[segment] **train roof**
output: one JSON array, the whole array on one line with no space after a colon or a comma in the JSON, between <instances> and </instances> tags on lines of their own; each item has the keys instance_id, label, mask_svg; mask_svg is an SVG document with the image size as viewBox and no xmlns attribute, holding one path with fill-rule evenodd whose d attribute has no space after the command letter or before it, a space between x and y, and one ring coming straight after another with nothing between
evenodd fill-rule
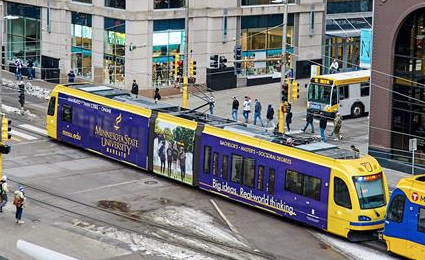
<instances>
[{"instance_id":1,"label":"train roof","mask_svg":"<svg viewBox=\"0 0 425 260\"><path fill-rule=\"evenodd\" d=\"M220 128L232 132L283 145L288 146L334 159L354 159L358 157L355 151L340 148L336 145L332 144L319 142L310 135L302 133L287 134L283 135L272 132L266 132L264 128L246 124L217 116L200 112L195 109L184 109L179 106L169 104L161 101L156 103L152 99L141 96L136 97L122 90L116 89L108 86L98 85L88 83L78 84L74 84L64 85L67 87L96 95L132 105L175 116L200 123Z\"/></svg>"}]
</instances>

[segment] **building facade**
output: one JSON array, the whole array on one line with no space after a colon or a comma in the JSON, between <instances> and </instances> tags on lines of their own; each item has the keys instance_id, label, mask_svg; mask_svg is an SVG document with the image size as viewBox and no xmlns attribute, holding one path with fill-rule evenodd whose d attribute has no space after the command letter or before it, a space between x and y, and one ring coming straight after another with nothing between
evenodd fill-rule
<instances>
[{"instance_id":1,"label":"building facade","mask_svg":"<svg viewBox=\"0 0 425 260\"><path fill-rule=\"evenodd\" d=\"M425 79L425 2L417 0L394 1L376 0L374 15L372 67L371 90L370 133L369 148L369 153L380 159L384 166L410 171L410 165L412 161L412 154L409 150L409 140L417 138L417 149L415 159L415 164L420 167L425 167Z\"/></svg>"},{"instance_id":2,"label":"building facade","mask_svg":"<svg viewBox=\"0 0 425 260\"><path fill-rule=\"evenodd\" d=\"M79 78L87 80L129 89L133 80L137 80L140 88L145 89L172 85L176 80L173 67L177 53L182 61L184 57L186 31L185 24L185 0L15 0L3 1L4 15L16 15L19 19L5 20L4 33L6 38L4 62L11 64L18 58L26 62L30 59L34 61L37 73L46 78L60 77L62 82L66 81L66 74L72 69ZM279 73L281 65L279 60L282 50L283 13L285 4L276 0L189 0L189 58L197 62L196 83L206 83L206 69L209 65L209 57L214 54L223 55L229 60L228 66L232 66L233 52L234 46L239 43L242 47L244 63L241 78L254 77L271 77ZM322 52L325 6L324 0L289 0L289 8L287 38L288 61L299 77L309 77L311 60L322 62ZM263 58L261 62L252 61Z\"/></svg>"}]
</instances>

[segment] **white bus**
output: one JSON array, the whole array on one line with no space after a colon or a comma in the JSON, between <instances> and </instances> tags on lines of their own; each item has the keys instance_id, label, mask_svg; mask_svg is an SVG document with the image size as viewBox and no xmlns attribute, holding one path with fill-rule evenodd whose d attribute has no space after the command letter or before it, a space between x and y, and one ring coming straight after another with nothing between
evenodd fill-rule
<instances>
[{"instance_id":1,"label":"white bus","mask_svg":"<svg viewBox=\"0 0 425 260\"><path fill-rule=\"evenodd\" d=\"M370 104L370 70L362 70L356 71L316 76L312 78L308 87L307 104L307 111L317 114L321 112L325 112L325 116L334 117L337 112L344 116L359 117L369 112Z\"/></svg>"}]
</instances>

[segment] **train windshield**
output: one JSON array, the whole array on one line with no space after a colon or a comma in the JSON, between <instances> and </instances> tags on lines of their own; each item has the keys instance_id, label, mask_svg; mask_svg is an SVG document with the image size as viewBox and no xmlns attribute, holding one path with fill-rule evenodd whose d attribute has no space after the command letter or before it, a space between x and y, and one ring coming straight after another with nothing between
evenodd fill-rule
<instances>
[{"instance_id":1,"label":"train windshield","mask_svg":"<svg viewBox=\"0 0 425 260\"><path fill-rule=\"evenodd\" d=\"M359 176L353 177L356 189L359 199L361 209L371 209L381 207L386 204L383 183L382 177L382 173L375 174L366 176Z\"/></svg>"}]
</instances>

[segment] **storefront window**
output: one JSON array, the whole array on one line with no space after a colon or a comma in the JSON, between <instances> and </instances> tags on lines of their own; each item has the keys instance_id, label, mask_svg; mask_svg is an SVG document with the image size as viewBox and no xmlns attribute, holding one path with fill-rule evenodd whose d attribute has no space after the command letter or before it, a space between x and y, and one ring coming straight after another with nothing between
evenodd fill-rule
<instances>
[{"instance_id":1,"label":"storefront window","mask_svg":"<svg viewBox=\"0 0 425 260\"><path fill-rule=\"evenodd\" d=\"M268 15L264 16L248 16L242 17L242 34L241 38L243 59L247 61L243 63L242 74L246 76L266 74L272 74L280 72L281 62L280 62L282 51L282 15ZM287 52L290 53L293 51L292 45L293 33L293 15L288 15L287 40ZM264 61L250 62L255 59L264 59ZM290 61L287 65L288 69L291 66Z\"/></svg>"},{"instance_id":2,"label":"storefront window","mask_svg":"<svg viewBox=\"0 0 425 260\"><path fill-rule=\"evenodd\" d=\"M126 9L126 0L105 0L105 6L108 7L122 9Z\"/></svg>"},{"instance_id":3,"label":"storefront window","mask_svg":"<svg viewBox=\"0 0 425 260\"><path fill-rule=\"evenodd\" d=\"M184 8L185 6L185 0L154 0L154 9L162 9L179 8Z\"/></svg>"},{"instance_id":4,"label":"storefront window","mask_svg":"<svg viewBox=\"0 0 425 260\"><path fill-rule=\"evenodd\" d=\"M286 0L279 1L273 0L242 0L242 5L263 5L278 4L282 4L286 2ZM294 0L288 0L288 3L293 3L296 1Z\"/></svg>"},{"instance_id":5,"label":"storefront window","mask_svg":"<svg viewBox=\"0 0 425 260\"><path fill-rule=\"evenodd\" d=\"M185 40L184 19L173 19L171 20L158 20L154 22L153 45L153 59L152 78L154 86L164 86L171 85L178 80L179 76L176 76L173 69L175 60L177 53L179 56L179 60L184 61L184 44Z\"/></svg>"},{"instance_id":6,"label":"storefront window","mask_svg":"<svg viewBox=\"0 0 425 260\"><path fill-rule=\"evenodd\" d=\"M31 60L33 61L35 66L40 66L40 36L41 32L40 27L40 22L41 8L24 4L8 3L8 4L8 15L18 16L18 19L6 20L8 36L7 47L8 51L7 56L7 60L13 63L16 59L20 59L25 63Z\"/></svg>"},{"instance_id":7,"label":"storefront window","mask_svg":"<svg viewBox=\"0 0 425 260\"><path fill-rule=\"evenodd\" d=\"M105 30L104 33L104 82L109 84L113 84L121 88L123 88L124 81L125 77L125 50L126 42L125 25L125 21L116 19L109 18L105 18L104 23Z\"/></svg>"},{"instance_id":8,"label":"storefront window","mask_svg":"<svg viewBox=\"0 0 425 260\"><path fill-rule=\"evenodd\" d=\"M92 78L92 22L91 15L82 13L72 12L71 37L72 37L71 56L71 67L76 75L86 78Z\"/></svg>"}]
</instances>

